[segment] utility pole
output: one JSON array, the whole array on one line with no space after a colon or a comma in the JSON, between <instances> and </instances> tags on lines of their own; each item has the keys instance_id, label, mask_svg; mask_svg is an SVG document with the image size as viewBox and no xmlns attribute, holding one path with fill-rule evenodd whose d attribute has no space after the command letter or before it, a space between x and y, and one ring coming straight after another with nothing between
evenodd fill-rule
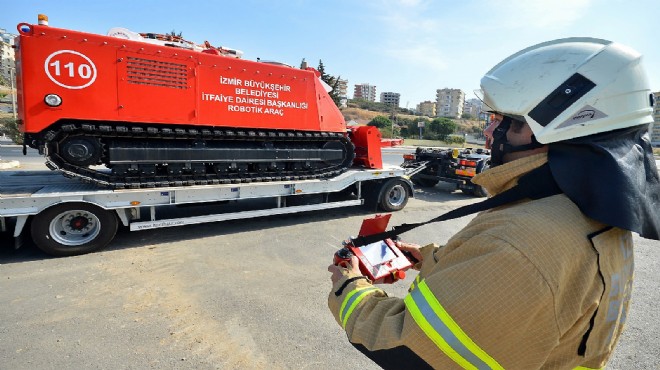
<instances>
[{"instance_id":1,"label":"utility pole","mask_svg":"<svg viewBox=\"0 0 660 370\"><path fill-rule=\"evenodd\" d=\"M392 103L392 110L391 131L391 137L393 140L394 136L394 129L396 118L396 111L394 106Z\"/></svg>"},{"instance_id":2,"label":"utility pole","mask_svg":"<svg viewBox=\"0 0 660 370\"><path fill-rule=\"evenodd\" d=\"M392 130L391 137L393 140L395 136L394 135L394 129L397 118L396 113L394 113L394 118L392 122Z\"/></svg>"},{"instance_id":3,"label":"utility pole","mask_svg":"<svg viewBox=\"0 0 660 370\"><path fill-rule=\"evenodd\" d=\"M16 104L16 96L14 78L14 68L10 67L7 68L9 68L11 84L12 104L13 117L15 121L17 119Z\"/></svg>"}]
</instances>

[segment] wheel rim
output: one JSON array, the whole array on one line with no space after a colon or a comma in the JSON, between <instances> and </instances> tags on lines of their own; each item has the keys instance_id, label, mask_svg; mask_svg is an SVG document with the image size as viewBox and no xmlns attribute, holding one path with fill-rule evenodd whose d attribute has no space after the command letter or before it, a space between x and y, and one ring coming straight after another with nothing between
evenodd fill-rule
<instances>
[{"instance_id":1,"label":"wheel rim","mask_svg":"<svg viewBox=\"0 0 660 370\"><path fill-rule=\"evenodd\" d=\"M99 220L93 213L83 210L70 210L60 214L52 220L49 226L49 232L54 241L67 246L79 246L94 240L99 235L101 228Z\"/></svg>"},{"instance_id":2,"label":"wheel rim","mask_svg":"<svg viewBox=\"0 0 660 370\"><path fill-rule=\"evenodd\" d=\"M396 185L389 191L388 195L388 199L390 204L394 207L400 206L405 201L406 197L406 191L402 185Z\"/></svg>"}]
</instances>

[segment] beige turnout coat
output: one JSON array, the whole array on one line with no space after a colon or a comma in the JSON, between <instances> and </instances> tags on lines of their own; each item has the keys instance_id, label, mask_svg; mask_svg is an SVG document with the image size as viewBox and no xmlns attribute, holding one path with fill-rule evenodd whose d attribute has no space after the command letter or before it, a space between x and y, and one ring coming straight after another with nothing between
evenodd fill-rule
<instances>
[{"instance_id":1,"label":"beige turnout coat","mask_svg":"<svg viewBox=\"0 0 660 370\"><path fill-rule=\"evenodd\" d=\"M383 367L397 368L420 359L435 369L458 369L599 369L605 366L621 333L628 309L633 277L633 246L630 232L598 223L588 218L565 195L561 194L533 201L523 201L482 212L442 247L429 245L422 248L423 262L417 265L419 273L405 298L391 297L365 279L347 280L354 277L348 273L334 285L329 297L329 306L338 323L345 328L349 341ZM499 166L480 174L474 181L487 189L490 194L496 194L514 186L520 176L547 162L547 154L539 154ZM386 355L396 351L398 363Z\"/></svg>"}]
</instances>

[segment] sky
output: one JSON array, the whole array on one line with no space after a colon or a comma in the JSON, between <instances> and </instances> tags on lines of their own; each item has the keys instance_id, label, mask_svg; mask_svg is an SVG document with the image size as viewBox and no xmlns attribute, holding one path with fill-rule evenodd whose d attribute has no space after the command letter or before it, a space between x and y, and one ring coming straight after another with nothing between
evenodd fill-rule
<instances>
[{"instance_id":1,"label":"sky","mask_svg":"<svg viewBox=\"0 0 660 370\"><path fill-rule=\"evenodd\" d=\"M656 0L401 0L317 0L161 1L19 0L1 0L0 27L15 33L18 22L37 23L37 14L47 14L50 26L105 35L111 27L122 27L137 32L167 33L171 31L181 32L186 40L243 50L245 59L278 61L298 67L304 57L313 68L322 60L327 73L348 80L348 96L352 99L354 84L368 83L376 86L377 95L384 91L401 93L401 108L414 108L420 101L435 100L436 89L451 88L464 90L467 99L473 98L482 76L502 59L528 46L559 38L579 36L601 38L625 44L642 53L653 91L660 91L660 49L657 26L660 15L660 1Z\"/></svg>"}]
</instances>

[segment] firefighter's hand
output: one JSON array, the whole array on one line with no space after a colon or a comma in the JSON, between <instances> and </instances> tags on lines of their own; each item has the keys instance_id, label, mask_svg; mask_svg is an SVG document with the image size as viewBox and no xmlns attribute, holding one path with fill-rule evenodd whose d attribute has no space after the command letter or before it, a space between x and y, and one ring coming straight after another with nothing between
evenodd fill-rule
<instances>
[{"instance_id":1,"label":"firefighter's hand","mask_svg":"<svg viewBox=\"0 0 660 370\"><path fill-rule=\"evenodd\" d=\"M400 241L396 241L395 244L399 249L405 252L408 252L416 261L412 260L410 261L414 264L423 260L423 257L420 251L421 246L417 244L404 242Z\"/></svg>"},{"instance_id":2,"label":"firefighter's hand","mask_svg":"<svg viewBox=\"0 0 660 370\"><path fill-rule=\"evenodd\" d=\"M352 256L350 263L346 263L345 266L339 266L332 264L328 267L328 271L332 273L331 279L333 284L340 280L344 276L350 274L353 276L363 276L359 269L359 261L356 256Z\"/></svg>"}]
</instances>

